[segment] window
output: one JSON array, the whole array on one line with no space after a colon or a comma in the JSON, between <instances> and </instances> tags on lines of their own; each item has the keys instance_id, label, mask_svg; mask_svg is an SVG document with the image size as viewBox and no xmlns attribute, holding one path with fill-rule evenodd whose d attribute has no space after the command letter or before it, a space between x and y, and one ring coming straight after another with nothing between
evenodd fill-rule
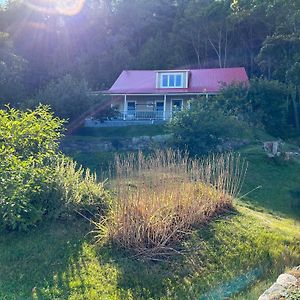
<instances>
[{"instance_id":1,"label":"window","mask_svg":"<svg viewBox=\"0 0 300 300\"><path fill-rule=\"evenodd\" d=\"M164 102L156 102L156 111L164 111Z\"/></svg>"},{"instance_id":2,"label":"window","mask_svg":"<svg viewBox=\"0 0 300 300\"><path fill-rule=\"evenodd\" d=\"M132 101L133 102L128 102L127 105L127 110L129 114L132 113L134 113L136 109L136 103Z\"/></svg>"},{"instance_id":3,"label":"window","mask_svg":"<svg viewBox=\"0 0 300 300\"><path fill-rule=\"evenodd\" d=\"M183 78L184 73L162 73L161 76L160 83L160 87L163 88L183 88L184 86L184 76Z\"/></svg>"}]
</instances>

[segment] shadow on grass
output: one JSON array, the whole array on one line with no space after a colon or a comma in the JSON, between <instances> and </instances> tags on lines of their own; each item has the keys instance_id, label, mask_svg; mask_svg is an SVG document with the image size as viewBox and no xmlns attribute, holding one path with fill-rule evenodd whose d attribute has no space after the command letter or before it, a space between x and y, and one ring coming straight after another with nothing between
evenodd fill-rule
<instances>
[{"instance_id":1,"label":"shadow on grass","mask_svg":"<svg viewBox=\"0 0 300 300\"><path fill-rule=\"evenodd\" d=\"M201 295L213 290L219 285L227 288L220 291L227 291L228 283L236 288L237 278L241 281L257 267L263 267L265 273L276 265L275 271L282 266L281 262L283 253L288 245L284 236L274 234L268 230L263 228L254 220L237 212L233 212L217 218L192 233L190 237L182 243L182 255L175 255L167 262L146 262L137 260L130 254L112 245L108 245L96 247L91 241L91 236L85 236L91 230L90 226L81 219L70 222L58 222L46 223L27 233L12 233L0 235L0 299L90 299L187 299L199 299Z\"/></svg>"},{"instance_id":2,"label":"shadow on grass","mask_svg":"<svg viewBox=\"0 0 300 300\"><path fill-rule=\"evenodd\" d=\"M220 222L226 223L231 221L231 219L239 215L238 211L233 211L224 215L218 217L194 231L190 239L189 238L180 245L181 254L176 253L166 261L153 262L148 260L144 261L135 259L132 253L127 253L112 245L107 245L109 250L99 249L98 254L101 264L113 261L119 271L118 280L118 289L124 290L125 294L129 291L134 299L158 299L162 298L171 299L197 299L215 285L220 283L231 277L232 278L240 272L248 268L247 259L235 265L235 258L231 261L227 261L227 265L220 264L220 257L227 254L224 251L224 240L218 236L217 230L214 224ZM232 244L227 248L234 247L235 241L231 239Z\"/></svg>"},{"instance_id":3,"label":"shadow on grass","mask_svg":"<svg viewBox=\"0 0 300 300\"><path fill-rule=\"evenodd\" d=\"M158 299L162 298L171 299L202 299L223 299L248 289L259 280L278 276L286 266L293 265L299 256L293 254L294 245L290 245L285 236L279 233L275 233L257 223L257 220L245 216L237 211L220 216L194 232L182 245L183 255L176 255L168 262L139 262L114 249L112 256L117 267L120 271L118 278L118 288L131 291L134 299Z\"/></svg>"},{"instance_id":4,"label":"shadow on grass","mask_svg":"<svg viewBox=\"0 0 300 300\"><path fill-rule=\"evenodd\" d=\"M70 262L73 262L72 272L79 274L78 270L82 267L76 264L79 260L82 253L82 244L84 240L85 233L89 230L88 224L81 221L72 221L66 222L59 221L55 222L42 224L29 232L25 232L0 233L0 264L1 268L0 277L0 299L30 299L34 298L41 299L52 299L56 296L61 299L67 299L70 290L68 272L66 272L70 267Z\"/></svg>"}]
</instances>

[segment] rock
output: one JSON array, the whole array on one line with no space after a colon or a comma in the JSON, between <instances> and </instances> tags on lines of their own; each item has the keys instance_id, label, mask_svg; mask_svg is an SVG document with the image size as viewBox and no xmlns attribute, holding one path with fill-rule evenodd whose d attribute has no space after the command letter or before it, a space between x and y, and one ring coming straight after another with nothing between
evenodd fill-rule
<instances>
[{"instance_id":1,"label":"rock","mask_svg":"<svg viewBox=\"0 0 300 300\"><path fill-rule=\"evenodd\" d=\"M288 298L289 294L296 286L300 284L300 282L298 278L297 279L297 275L300 270L300 266L299 266L286 273L282 274L278 277L276 282L267 290L260 296L258 300L277 300L284 299Z\"/></svg>"},{"instance_id":2,"label":"rock","mask_svg":"<svg viewBox=\"0 0 300 300\"><path fill-rule=\"evenodd\" d=\"M278 300L280 299L282 294L285 290L285 289L281 284L275 283L273 285L260 296L258 300Z\"/></svg>"},{"instance_id":3,"label":"rock","mask_svg":"<svg viewBox=\"0 0 300 300\"><path fill-rule=\"evenodd\" d=\"M297 282L297 278L295 276L288 274L281 274L278 278L276 282L278 284L279 284L285 288L289 287L290 285L298 283Z\"/></svg>"},{"instance_id":4,"label":"rock","mask_svg":"<svg viewBox=\"0 0 300 300\"><path fill-rule=\"evenodd\" d=\"M279 148L279 141L268 141L263 143L263 148L265 152L266 152L269 157L275 157L280 155Z\"/></svg>"}]
</instances>

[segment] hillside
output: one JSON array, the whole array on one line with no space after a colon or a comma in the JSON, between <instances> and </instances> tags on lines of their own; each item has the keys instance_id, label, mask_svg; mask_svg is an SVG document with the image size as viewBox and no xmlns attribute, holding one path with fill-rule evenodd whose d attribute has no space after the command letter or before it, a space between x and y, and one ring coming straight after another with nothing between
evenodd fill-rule
<instances>
[{"instance_id":1,"label":"hillside","mask_svg":"<svg viewBox=\"0 0 300 300\"><path fill-rule=\"evenodd\" d=\"M300 260L299 241L300 224L290 219L284 219L236 205L236 211L226 216L217 219L208 226L197 231L184 243L185 255L175 257L169 262L161 262L153 263L138 261L121 251L109 246L95 247L91 234L86 234L92 229L81 219L70 222L60 222L45 224L26 234L12 233L0 237L0 249L2 254L0 260L1 269L0 280L0 298L7 299L23 298L28 300L31 296L36 299L124 299L199 299L200 295L218 292L232 297L232 292L242 289L255 282L258 277L269 279L236 299L257 299L257 297L273 277L280 273L284 267L292 265Z\"/></svg>"}]
</instances>

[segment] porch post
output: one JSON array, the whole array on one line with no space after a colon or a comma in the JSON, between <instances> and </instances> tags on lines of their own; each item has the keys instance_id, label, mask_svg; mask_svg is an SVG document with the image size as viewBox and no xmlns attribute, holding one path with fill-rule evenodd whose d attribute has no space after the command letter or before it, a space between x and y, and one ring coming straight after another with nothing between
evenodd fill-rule
<instances>
[{"instance_id":1,"label":"porch post","mask_svg":"<svg viewBox=\"0 0 300 300\"><path fill-rule=\"evenodd\" d=\"M166 119L166 93L164 96L164 104L163 117L164 122Z\"/></svg>"},{"instance_id":2,"label":"porch post","mask_svg":"<svg viewBox=\"0 0 300 300\"><path fill-rule=\"evenodd\" d=\"M126 116L127 106L127 96L125 93L124 97L124 101L123 116L123 120L126 120Z\"/></svg>"}]
</instances>

